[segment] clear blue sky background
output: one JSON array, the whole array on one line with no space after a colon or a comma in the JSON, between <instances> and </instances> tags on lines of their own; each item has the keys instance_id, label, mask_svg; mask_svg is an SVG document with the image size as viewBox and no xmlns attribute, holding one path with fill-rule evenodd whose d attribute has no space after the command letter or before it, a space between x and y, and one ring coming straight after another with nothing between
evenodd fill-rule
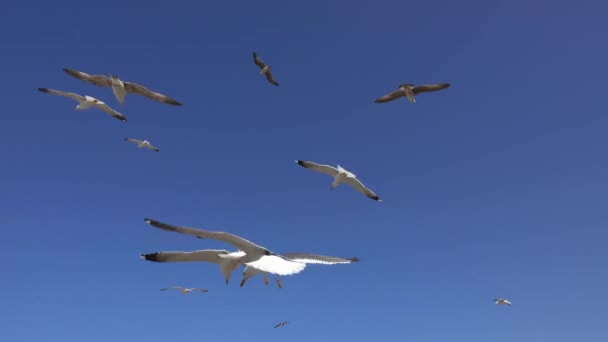
<instances>
[{"instance_id":1,"label":"clear blue sky background","mask_svg":"<svg viewBox=\"0 0 608 342\"><path fill-rule=\"evenodd\" d=\"M607 267L608 117L605 109L607 6L604 1L357 1L99 1L8 1L0 15L3 122L0 126L0 220L1 226L0 339L15 342L177 341L186 342L241 339L271 341L607 341L605 295L608 282ZM226 287L217 266L208 264L156 264L138 258L142 252L231 247L223 244L156 230L142 221L145 216L176 224L233 232L278 252L303 251L362 259L357 265L309 266L303 273L283 278L284 289L264 285L260 276L239 289L240 268ZM63 66L98 74L114 74L177 98L184 107L166 106L132 94L121 109L110 91L66 76ZM377 204L344 185L330 193L331 178L296 166L295 158L342 165L356 174L385 201ZM74 112L75 102L35 91L40 86L96 96L130 118L125 124L97 110ZM448 90L419 96L416 105L403 100L378 105L372 101L406 83L452 82ZM250 56L254 50L272 67L281 87L273 87L260 75ZM159 292L159 288L173 285L205 287L210 293L189 296ZM122 141L127 136L148 139L162 150L158 154ZM499 295L513 300L513 307L496 307L491 300ZM279 330L271 327L282 319L293 323Z\"/></svg>"}]
</instances>

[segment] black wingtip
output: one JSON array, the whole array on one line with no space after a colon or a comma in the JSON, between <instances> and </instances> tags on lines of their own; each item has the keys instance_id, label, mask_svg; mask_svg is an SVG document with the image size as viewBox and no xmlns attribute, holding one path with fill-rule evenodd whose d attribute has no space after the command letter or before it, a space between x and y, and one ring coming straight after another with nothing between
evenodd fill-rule
<instances>
[{"instance_id":1,"label":"black wingtip","mask_svg":"<svg viewBox=\"0 0 608 342\"><path fill-rule=\"evenodd\" d=\"M153 220L148 218L144 218L144 221L149 224L152 224L153 222L157 222Z\"/></svg>"},{"instance_id":2,"label":"black wingtip","mask_svg":"<svg viewBox=\"0 0 608 342\"><path fill-rule=\"evenodd\" d=\"M156 262L160 261L158 259L159 252L155 252L153 253L141 254L140 257L144 259L150 261Z\"/></svg>"},{"instance_id":3,"label":"black wingtip","mask_svg":"<svg viewBox=\"0 0 608 342\"><path fill-rule=\"evenodd\" d=\"M354 263L359 262L359 258L358 257L354 257L349 259L350 260Z\"/></svg>"},{"instance_id":4,"label":"black wingtip","mask_svg":"<svg viewBox=\"0 0 608 342\"><path fill-rule=\"evenodd\" d=\"M125 137L124 140L127 141L129 139Z\"/></svg>"},{"instance_id":5,"label":"black wingtip","mask_svg":"<svg viewBox=\"0 0 608 342\"><path fill-rule=\"evenodd\" d=\"M301 166L304 167L304 161L302 160L296 160L296 163Z\"/></svg>"},{"instance_id":6,"label":"black wingtip","mask_svg":"<svg viewBox=\"0 0 608 342\"><path fill-rule=\"evenodd\" d=\"M369 197L372 199L379 202L382 202L382 200L379 196L375 196L373 197Z\"/></svg>"},{"instance_id":7,"label":"black wingtip","mask_svg":"<svg viewBox=\"0 0 608 342\"><path fill-rule=\"evenodd\" d=\"M47 88L37 88L37 90L41 92L45 92L48 93L49 91L49 89Z\"/></svg>"}]
</instances>

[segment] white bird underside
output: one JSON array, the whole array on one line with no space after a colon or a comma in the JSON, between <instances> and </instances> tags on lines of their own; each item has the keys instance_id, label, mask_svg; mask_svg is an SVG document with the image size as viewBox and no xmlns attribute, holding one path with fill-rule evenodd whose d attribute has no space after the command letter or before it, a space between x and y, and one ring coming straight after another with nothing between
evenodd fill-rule
<instances>
[{"instance_id":1,"label":"white bird underside","mask_svg":"<svg viewBox=\"0 0 608 342\"><path fill-rule=\"evenodd\" d=\"M253 262L246 263L245 265L255 268L268 273L286 276L296 274L304 270L307 264L288 260L280 256L274 255L270 255L268 256L263 256L259 259Z\"/></svg>"},{"instance_id":2,"label":"white bird underside","mask_svg":"<svg viewBox=\"0 0 608 342\"><path fill-rule=\"evenodd\" d=\"M82 110L87 109L92 107L96 107L101 110L105 112L113 117L122 121L127 121L127 117L106 105L104 102L90 96L82 96L78 94L69 92L65 92L57 90L46 88L37 88L38 91L51 94L65 97L70 98L78 102L80 104L75 108L78 110Z\"/></svg>"},{"instance_id":3,"label":"white bird underside","mask_svg":"<svg viewBox=\"0 0 608 342\"><path fill-rule=\"evenodd\" d=\"M152 145L147 141L143 141L138 139L130 138L124 138L125 141L131 142L137 144L139 148L146 148L155 152L159 152L160 150L156 147Z\"/></svg>"}]
</instances>

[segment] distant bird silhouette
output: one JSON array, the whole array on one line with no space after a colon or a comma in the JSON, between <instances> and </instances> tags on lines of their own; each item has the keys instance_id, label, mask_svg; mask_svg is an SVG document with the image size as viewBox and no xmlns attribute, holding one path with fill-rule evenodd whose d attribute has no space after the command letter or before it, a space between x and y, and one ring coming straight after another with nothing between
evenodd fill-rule
<instances>
[{"instance_id":1,"label":"distant bird silhouette","mask_svg":"<svg viewBox=\"0 0 608 342\"><path fill-rule=\"evenodd\" d=\"M124 138L125 141L128 141L137 144L139 148L146 148L155 152L159 152L159 149L150 144L150 142L146 140L140 140L132 138Z\"/></svg>"},{"instance_id":2,"label":"distant bird silhouette","mask_svg":"<svg viewBox=\"0 0 608 342\"><path fill-rule=\"evenodd\" d=\"M284 326L290 322L285 321L283 322L281 322L274 326L274 328L276 328Z\"/></svg>"},{"instance_id":3,"label":"distant bird silhouette","mask_svg":"<svg viewBox=\"0 0 608 342\"><path fill-rule=\"evenodd\" d=\"M404 84L400 85L398 90L394 91L375 100L375 103L380 103L389 102L397 99L401 97L406 96L411 103L416 103L415 95L420 93L437 91L446 88L451 85L447 83L442 84L428 84L416 86L412 84Z\"/></svg>"},{"instance_id":4,"label":"distant bird silhouette","mask_svg":"<svg viewBox=\"0 0 608 342\"><path fill-rule=\"evenodd\" d=\"M268 81L272 84L279 87L279 83L275 80L274 79L270 70L271 66L266 64L257 56L256 52L253 52L254 63L261 69L259 73L261 76L261 74L265 74Z\"/></svg>"},{"instance_id":5,"label":"distant bird silhouette","mask_svg":"<svg viewBox=\"0 0 608 342\"><path fill-rule=\"evenodd\" d=\"M511 306L512 304L509 300L502 298L495 298L494 301L496 305L504 305Z\"/></svg>"},{"instance_id":6,"label":"distant bird silhouette","mask_svg":"<svg viewBox=\"0 0 608 342\"><path fill-rule=\"evenodd\" d=\"M207 292L209 291L205 289L195 288L187 288L179 286L173 286L175 287L162 288L159 290L164 291L171 290L173 289L178 290L184 295L194 291L199 292Z\"/></svg>"}]
</instances>

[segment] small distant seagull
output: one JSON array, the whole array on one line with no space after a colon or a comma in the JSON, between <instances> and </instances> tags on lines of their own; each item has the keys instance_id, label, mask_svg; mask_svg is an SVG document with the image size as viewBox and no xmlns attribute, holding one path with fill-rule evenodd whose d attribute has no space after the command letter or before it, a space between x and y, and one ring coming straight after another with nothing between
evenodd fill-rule
<instances>
[{"instance_id":1,"label":"small distant seagull","mask_svg":"<svg viewBox=\"0 0 608 342\"><path fill-rule=\"evenodd\" d=\"M411 103L416 103L415 95L420 93L437 91L448 87L451 85L448 83L443 84L428 84L416 86L412 84L404 84L400 85L398 90L392 92L375 100L375 103L380 103L392 101L397 99L405 95Z\"/></svg>"},{"instance_id":2,"label":"small distant seagull","mask_svg":"<svg viewBox=\"0 0 608 342\"><path fill-rule=\"evenodd\" d=\"M292 261L265 248L238 236L230 233L218 231L211 231L181 226L174 226L147 218L144 218L145 222L155 227L163 230L196 236L205 239L219 240L232 245L244 253L239 259L239 263L248 266L252 266L256 268L268 273L282 275L289 275L301 272L306 266L306 264Z\"/></svg>"},{"instance_id":3,"label":"small distant seagull","mask_svg":"<svg viewBox=\"0 0 608 342\"><path fill-rule=\"evenodd\" d=\"M79 104L75 108L75 110L84 110L88 109L92 107L96 107L109 114L115 118L125 122L128 120L125 116L113 109L108 106L103 102L93 97L87 95L83 96L79 95L75 93L65 92L60 91L46 88L37 88L38 91L56 95L62 96L76 100Z\"/></svg>"},{"instance_id":4,"label":"small distant seagull","mask_svg":"<svg viewBox=\"0 0 608 342\"><path fill-rule=\"evenodd\" d=\"M356 257L350 258L343 258L328 256L305 253L286 253L282 255L290 260L307 264L324 264L328 265L345 264L357 263L360 259ZM264 273L264 282L267 286L269 282L267 273L261 271L255 268L248 266L246 266L243 272L243 277L240 286L242 287L248 279L258 274ZM276 278L277 286L282 289L281 277L277 275Z\"/></svg>"},{"instance_id":5,"label":"small distant seagull","mask_svg":"<svg viewBox=\"0 0 608 342\"><path fill-rule=\"evenodd\" d=\"M207 292L209 291L205 289L195 288L188 288L177 286L173 286L175 287L162 288L159 290L164 291L173 289L178 290L184 295L194 291L201 292Z\"/></svg>"},{"instance_id":6,"label":"small distant seagull","mask_svg":"<svg viewBox=\"0 0 608 342\"><path fill-rule=\"evenodd\" d=\"M283 322L281 322L274 326L274 328L276 328L284 326L290 322L285 321Z\"/></svg>"},{"instance_id":7,"label":"small distant seagull","mask_svg":"<svg viewBox=\"0 0 608 342\"><path fill-rule=\"evenodd\" d=\"M494 301L496 305L504 305L511 306L512 304L509 300L501 298L495 298Z\"/></svg>"},{"instance_id":8,"label":"small distant seagull","mask_svg":"<svg viewBox=\"0 0 608 342\"><path fill-rule=\"evenodd\" d=\"M265 74L268 81L274 85L279 87L279 83L275 80L274 80L270 69L271 65L266 64L257 56L256 52L253 52L254 63L262 70L258 73L261 75L261 74Z\"/></svg>"},{"instance_id":9,"label":"small distant seagull","mask_svg":"<svg viewBox=\"0 0 608 342\"><path fill-rule=\"evenodd\" d=\"M149 141L145 140L140 140L132 138L124 138L125 142L126 141L132 142L137 144L139 148L144 148L144 147L151 150L155 152L159 152L159 149L150 144Z\"/></svg>"},{"instance_id":10,"label":"small distant seagull","mask_svg":"<svg viewBox=\"0 0 608 342\"><path fill-rule=\"evenodd\" d=\"M181 106L181 103L172 98L162 94L154 92L141 85L134 83L120 80L118 76L113 75L109 76L103 75L92 75L76 70L67 68L63 68L64 71L71 76L98 86L111 87L115 97L121 105L124 105L125 97L128 93L138 94L156 101L170 105Z\"/></svg>"},{"instance_id":11,"label":"small distant seagull","mask_svg":"<svg viewBox=\"0 0 608 342\"><path fill-rule=\"evenodd\" d=\"M319 164L310 161L296 160L297 164L303 167L332 176L334 180L330 188L332 190L344 182L352 187L359 192L376 201L380 202L383 200L372 191L363 185L363 183L356 178L356 175L346 170L339 165L336 168L332 166Z\"/></svg>"}]
</instances>

